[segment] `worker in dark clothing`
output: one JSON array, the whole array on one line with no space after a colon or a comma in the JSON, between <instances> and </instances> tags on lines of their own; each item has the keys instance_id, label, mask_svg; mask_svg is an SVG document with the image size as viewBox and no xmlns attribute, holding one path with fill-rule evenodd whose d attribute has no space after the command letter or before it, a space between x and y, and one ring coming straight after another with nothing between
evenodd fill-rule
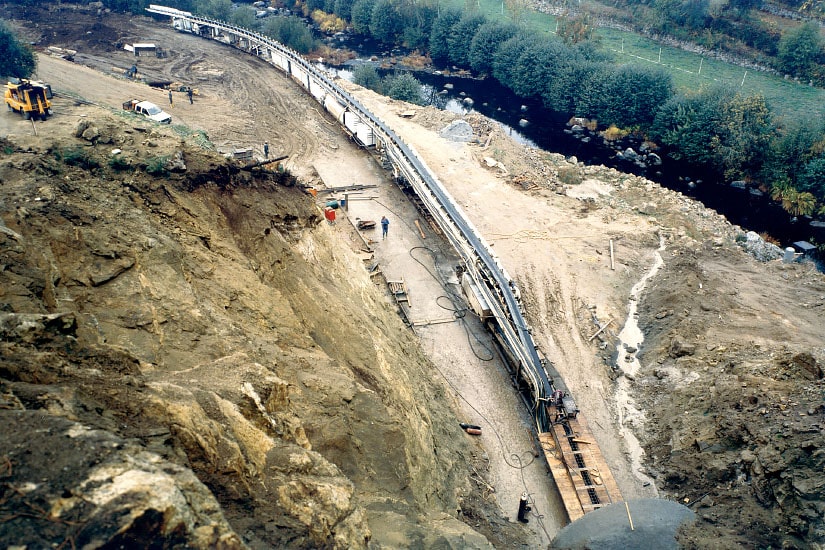
<instances>
[{"instance_id":1,"label":"worker in dark clothing","mask_svg":"<svg viewBox=\"0 0 825 550\"><path fill-rule=\"evenodd\" d=\"M173 106L173 97L172 92L173 91L169 90L168 95L170 106Z\"/></svg>"},{"instance_id":2,"label":"worker in dark clothing","mask_svg":"<svg viewBox=\"0 0 825 550\"><path fill-rule=\"evenodd\" d=\"M388 233L389 221L385 216L382 216L381 220L382 232L382 239L386 239Z\"/></svg>"},{"instance_id":3,"label":"worker in dark clothing","mask_svg":"<svg viewBox=\"0 0 825 550\"><path fill-rule=\"evenodd\" d=\"M187 89L187 93L189 101L190 101L190 105L193 104L193 91L191 87L188 87Z\"/></svg>"},{"instance_id":4,"label":"worker in dark clothing","mask_svg":"<svg viewBox=\"0 0 825 550\"><path fill-rule=\"evenodd\" d=\"M268 159L269 155L269 146L268 142L265 142L264 145L264 154L266 159Z\"/></svg>"}]
</instances>

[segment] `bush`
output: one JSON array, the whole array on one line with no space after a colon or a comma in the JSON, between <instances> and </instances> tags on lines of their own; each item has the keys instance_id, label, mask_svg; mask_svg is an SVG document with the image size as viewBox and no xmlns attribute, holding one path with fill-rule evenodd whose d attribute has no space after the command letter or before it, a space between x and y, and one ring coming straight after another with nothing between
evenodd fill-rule
<instances>
[{"instance_id":1,"label":"bush","mask_svg":"<svg viewBox=\"0 0 825 550\"><path fill-rule=\"evenodd\" d=\"M168 170L166 169L170 156L162 156L160 157L155 157L149 160L146 167L146 173L158 177L163 177L168 175Z\"/></svg>"},{"instance_id":2,"label":"bush","mask_svg":"<svg viewBox=\"0 0 825 550\"><path fill-rule=\"evenodd\" d=\"M305 54L311 51L316 46L316 42L309 27L299 18L295 16L288 17L274 17L268 18L261 31L262 33L295 50L300 53Z\"/></svg>"},{"instance_id":3,"label":"bush","mask_svg":"<svg viewBox=\"0 0 825 550\"><path fill-rule=\"evenodd\" d=\"M121 155L114 155L109 159L108 164L110 168L118 172L125 171L131 169L131 164L128 159Z\"/></svg>"},{"instance_id":4,"label":"bush","mask_svg":"<svg viewBox=\"0 0 825 550\"><path fill-rule=\"evenodd\" d=\"M581 184L583 180L583 176L578 166L564 166L559 168L558 173L558 178L561 183L568 185L577 185Z\"/></svg>"},{"instance_id":5,"label":"bush","mask_svg":"<svg viewBox=\"0 0 825 550\"><path fill-rule=\"evenodd\" d=\"M89 151L82 147L76 146L74 147L68 147L55 152L55 157L58 161L62 161L66 165L78 167L87 170L91 170L100 166L98 161L90 155Z\"/></svg>"},{"instance_id":6,"label":"bush","mask_svg":"<svg viewBox=\"0 0 825 550\"><path fill-rule=\"evenodd\" d=\"M384 88L388 96L394 99L400 100L419 105L424 105L421 90L421 84L411 73L403 73L386 77L384 81Z\"/></svg>"},{"instance_id":7,"label":"bush","mask_svg":"<svg viewBox=\"0 0 825 550\"><path fill-rule=\"evenodd\" d=\"M608 141L613 141L621 139L625 137L630 133L629 130L624 129L620 129L614 125L611 125L601 133L603 138Z\"/></svg>"},{"instance_id":8,"label":"bush","mask_svg":"<svg viewBox=\"0 0 825 550\"><path fill-rule=\"evenodd\" d=\"M0 53L0 75L11 76L22 78L27 78L35 71L36 65L36 61L33 51L25 42L21 41L5 23L0 22Z\"/></svg>"},{"instance_id":9,"label":"bush","mask_svg":"<svg viewBox=\"0 0 825 550\"><path fill-rule=\"evenodd\" d=\"M374 65L364 64L358 66L353 72L353 82L363 87L374 91L379 94L382 93L382 84L380 75Z\"/></svg>"}]
</instances>

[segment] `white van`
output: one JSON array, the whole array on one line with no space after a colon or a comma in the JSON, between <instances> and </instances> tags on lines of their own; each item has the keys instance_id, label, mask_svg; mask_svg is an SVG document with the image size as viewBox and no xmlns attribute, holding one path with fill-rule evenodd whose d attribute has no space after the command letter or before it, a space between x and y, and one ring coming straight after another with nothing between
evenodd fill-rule
<instances>
[{"instance_id":1,"label":"white van","mask_svg":"<svg viewBox=\"0 0 825 550\"><path fill-rule=\"evenodd\" d=\"M167 124L171 124L172 120L172 117L155 104L147 101L134 102L134 100L123 104L124 109L129 109L156 122Z\"/></svg>"}]
</instances>

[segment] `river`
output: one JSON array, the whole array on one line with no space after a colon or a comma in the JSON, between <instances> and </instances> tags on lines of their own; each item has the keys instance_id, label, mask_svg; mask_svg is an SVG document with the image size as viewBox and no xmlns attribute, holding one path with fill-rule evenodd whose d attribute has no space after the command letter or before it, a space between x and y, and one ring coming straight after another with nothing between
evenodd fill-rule
<instances>
[{"instance_id":1,"label":"river","mask_svg":"<svg viewBox=\"0 0 825 550\"><path fill-rule=\"evenodd\" d=\"M780 205L756 189L735 187L723 181L719 174L698 170L690 165L674 161L661 153L662 165L641 167L618 156L615 148L608 147L598 135L584 141L570 133L569 116L545 109L539 101L517 98L507 89L494 80L449 76L429 71L417 71L413 74L422 84L422 94L429 103L438 107L462 114L474 111L496 121L517 141L547 151L559 153L590 165L604 165L625 172L642 176L699 201L723 215L732 223L740 226L744 229L768 235L784 248L800 241L825 242L825 227L812 227L808 218L793 218ZM369 62L360 58L332 71L342 77L351 79L353 66ZM633 148L637 153L641 144L638 139L626 138L619 149ZM379 74L384 75L392 71L379 70Z\"/></svg>"}]
</instances>

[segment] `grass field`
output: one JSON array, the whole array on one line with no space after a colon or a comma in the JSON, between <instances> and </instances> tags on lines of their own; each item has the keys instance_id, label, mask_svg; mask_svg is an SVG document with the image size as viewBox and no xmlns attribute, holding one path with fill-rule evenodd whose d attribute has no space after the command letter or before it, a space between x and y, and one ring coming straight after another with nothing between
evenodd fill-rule
<instances>
[{"instance_id":1,"label":"grass field","mask_svg":"<svg viewBox=\"0 0 825 550\"><path fill-rule=\"evenodd\" d=\"M825 117L825 89L812 87L766 73L752 70L668 46L664 46L637 34L604 28L597 30L603 48L613 54L618 63L634 62L661 66L672 74L676 87L681 91L696 91L715 84L723 84L739 90L746 95L763 94L777 117L794 118ZM533 11L526 11L521 15L527 26L541 32L553 33L556 27L556 20L554 16ZM492 20L507 16L508 10L502 0L477 0L478 11ZM448 4L460 8L466 5L465 0L451 0Z\"/></svg>"},{"instance_id":2,"label":"grass field","mask_svg":"<svg viewBox=\"0 0 825 550\"><path fill-rule=\"evenodd\" d=\"M618 62L635 62L660 66L670 71L678 89L695 91L716 84L723 84L739 90L746 95L763 94L777 115L788 117L822 117L825 113L825 90L809 86L766 73L749 69L675 48L664 46L635 34L608 29L599 29L602 47L613 53Z\"/></svg>"}]
</instances>

